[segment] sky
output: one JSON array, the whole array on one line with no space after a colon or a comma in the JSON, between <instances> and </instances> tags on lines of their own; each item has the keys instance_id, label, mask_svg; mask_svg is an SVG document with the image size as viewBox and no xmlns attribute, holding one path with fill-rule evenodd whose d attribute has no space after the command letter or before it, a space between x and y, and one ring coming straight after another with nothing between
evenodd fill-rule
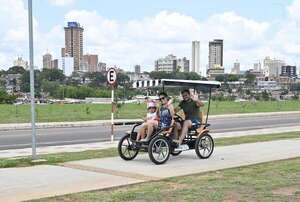
<instances>
[{"instance_id":1,"label":"sky","mask_svg":"<svg viewBox=\"0 0 300 202\"><path fill-rule=\"evenodd\" d=\"M224 39L224 62L225 70L229 72L235 61L240 61L242 69L252 68L254 63L261 61L267 56L284 60L290 65L300 64L300 22L300 0L184 0L109 0L33 0L34 34L34 41L35 65L42 68L42 55L49 52L58 59L60 50L64 45L64 27L68 21L78 21L84 28L84 53L98 54L100 61L106 62L108 66L117 66L132 72L135 64L140 64L143 71L150 71L154 69L154 61L158 58L170 54L191 59L191 48L193 39L200 41L200 61L202 69L206 68L208 57L208 42L214 39ZM27 0L0 0L0 69L7 69L12 66L13 60L20 56L28 61L28 41Z\"/></svg>"}]
</instances>

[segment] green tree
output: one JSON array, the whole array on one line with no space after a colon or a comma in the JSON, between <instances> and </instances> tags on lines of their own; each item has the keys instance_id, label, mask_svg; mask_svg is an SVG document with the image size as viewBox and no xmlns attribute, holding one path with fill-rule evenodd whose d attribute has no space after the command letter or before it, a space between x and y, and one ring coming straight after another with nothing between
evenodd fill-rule
<instances>
[{"instance_id":1,"label":"green tree","mask_svg":"<svg viewBox=\"0 0 300 202\"><path fill-rule=\"evenodd\" d=\"M217 75L215 78L215 80L221 82L225 82L225 76L223 75Z\"/></svg>"},{"instance_id":2,"label":"green tree","mask_svg":"<svg viewBox=\"0 0 300 202\"><path fill-rule=\"evenodd\" d=\"M9 74L24 74L26 70L22 67L20 66L12 66L14 67L10 67L7 71L6 73Z\"/></svg>"},{"instance_id":3,"label":"green tree","mask_svg":"<svg viewBox=\"0 0 300 202\"><path fill-rule=\"evenodd\" d=\"M20 87L22 92L30 92L30 73L31 72L27 71L23 74L22 74L21 78L20 81L21 79ZM34 83L36 94L38 95L40 91L41 84L41 80L37 78L39 78L40 71L38 70L34 70Z\"/></svg>"},{"instance_id":4,"label":"green tree","mask_svg":"<svg viewBox=\"0 0 300 202\"><path fill-rule=\"evenodd\" d=\"M1 90L0 88L0 104L10 104L14 103L17 97L13 95L9 95L5 90Z\"/></svg>"},{"instance_id":5,"label":"green tree","mask_svg":"<svg viewBox=\"0 0 300 202\"><path fill-rule=\"evenodd\" d=\"M64 81L65 77L65 75L64 75L62 70L56 69L43 69L39 75L38 79L41 81L43 80L52 81L57 81L61 82Z\"/></svg>"},{"instance_id":6,"label":"green tree","mask_svg":"<svg viewBox=\"0 0 300 202\"><path fill-rule=\"evenodd\" d=\"M106 79L105 75L102 74L104 73L99 72L95 72L93 73L88 73L87 76L91 81L91 83L89 85L93 87L97 87L102 86L106 83Z\"/></svg>"},{"instance_id":7,"label":"green tree","mask_svg":"<svg viewBox=\"0 0 300 202\"><path fill-rule=\"evenodd\" d=\"M245 83L248 85L254 85L256 78L256 76L250 73L247 73L245 77L246 77L246 79Z\"/></svg>"},{"instance_id":8,"label":"green tree","mask_svg":"<svg viewBox=\"0 0 300 202\"><path fill-rule=\"evenodd\" d=\"M123 86L125 86L125 84L129 83L130 79L126 74L122 73L118 73L117 76L117 81L118 85Z\"/></svg>"}]
</instances>

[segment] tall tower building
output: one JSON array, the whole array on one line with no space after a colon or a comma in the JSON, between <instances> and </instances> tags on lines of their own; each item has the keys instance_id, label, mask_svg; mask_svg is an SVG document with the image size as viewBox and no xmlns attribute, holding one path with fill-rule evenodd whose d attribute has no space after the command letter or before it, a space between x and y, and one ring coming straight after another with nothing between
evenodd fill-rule
<instances>
[{"instance_id":1,"label":"tall tower building","mask_svg":"<svg viewBox=\"0 0 300 202\"><path fill-rule=\"evenodd\" d=\"M97 65L98 67L98 55L86 54L87 55L83 55L83 61L87 66L87 71L90 72L97 72L98 70Z\"/></svg>"},{"instance_id":2,"label":"tall tower building","mask_svg":"<svg viewBox=\"0 0 300 202\"><path fill-rule=\"evenodd\" d=\"M192 41L192 65L191 72L195 72L201 74L200 69L200 41Z\"/></svg>"},{"instance_id":3,"label":"tall tower building","mask_svg":"<svg viewBox=\"0 0 300 202\"><path fill-rule=\"evenodd\" d=\"M51 69L52 67L52 55L48 53L47 52L44 56L43 54L43 69Z\"/></svg>"},{"instance_id":4,"label":"tall tower building","mask_svg":"<svg viewBox=\"0 0 300 202\"><path fill-rule=\"evenodd\" d=\"M216 40L209 42L209 69L212 69L216 67L223 67L223 40L218 39L214 39Z\"/></svg>"},{"instance_id":5,"label":"tall tower building","mask_svg":"<svg viewBox=\"0 0 300 202\"><path fill-rule=\"evenodd\" d=\"M65 32L65 53L69 55L69 57L73 57L74 59L74 71L79 71L81 62L83 57L83 33L84 29L81 27L79 23L75 22L68 22L68 26L64 28Z\"/></svg>"}]
</instances>

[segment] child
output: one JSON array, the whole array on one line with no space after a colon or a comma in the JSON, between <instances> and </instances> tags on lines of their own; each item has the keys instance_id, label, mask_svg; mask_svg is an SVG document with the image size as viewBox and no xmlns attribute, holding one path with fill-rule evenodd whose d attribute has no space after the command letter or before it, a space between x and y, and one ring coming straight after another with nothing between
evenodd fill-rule
<instances>
[{"instance_id":1,"label":"child","mask_svg":"<svg viewBox=\"0 0 300 202\"><path fill-rule=\"evenodd\" d=\"M149 125L156 127L158 126L157 108L155 103L153 101L149 101L147 105L148 112L144 123L142 124L137 136L136 140L139 141L141 137L142 140L143 139L145 138L147 129Z\"/></svg>"}]
</instances>

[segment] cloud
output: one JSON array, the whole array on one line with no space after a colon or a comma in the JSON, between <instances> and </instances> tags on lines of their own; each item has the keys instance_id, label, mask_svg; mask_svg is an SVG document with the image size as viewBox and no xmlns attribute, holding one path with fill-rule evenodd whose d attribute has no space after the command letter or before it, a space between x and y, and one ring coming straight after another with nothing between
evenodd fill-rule
<instances>
[{"instance_id":1,"label":"cloud","mask_svg":"<svg viewBox=\"0 0 300 202\"><path fill-rule=\"evenodd\" d=\"M204 19L198 20L191 16L176 12L164 10L159 12L152 16L148 16L140 19L132 19L125 22L105 17L95 10L71 10L64 15L64 23L54 25L47 33L41 31L36 20L34 28L35 52L35 63L41 66L42 62L42 55L48 50L56 57L60 57L60 48L64 47L64 27L68 21L78 21L84 28L84 52L99 54L100 60L106 62L110 65L117 65L132 71L135 64L141 64L144 70L154 70L154 60L172 53L180 57L186 56L191 59L191 41L199 39L201 50L201 66L205 69L208 58L208 42L216 38L224 39L224 61L227 71L232 67L233 62L237 59L248 68L256 61L268 55L292 61L300 58L300 41L299 37L300 31L300 15L296 12L300 4L300 0L296 0L287 7L288 19L284 19L278 31L271 33L273 23L264 21L259 21L242 16L232 11L210 15ZM0 0L1 5L0 10L0 26L6 28L0 30L0 62L11 65L14 58L20 55L28 59L27 11L22 0L9 1L5 0ZM59 1L63 5L69 4L74 1ZM54 5L56 1L50 0Z\"/></svg>"},{"instance_id":2,"label":"cloud","mask_svg":"<svg viewBox=\"0 0 300 202\"><path fill-rule=\"evenodd\" d=\"M50 4L57 6L64 6L73 4L75 1L76 0L49 0Z\"/></svg>"},{"instance_id":3,"label":"cloud","mask_svg":"<svg viewBox=\"0 0 300 202\"><path fill-rule=\"evenodd\" d=\"M153 16L146 17L141 19L130 20L124 24L117 21L105 18L96 11L78 10L73 10L65 15L65 23L68 21L79 21L85 28L84 34L85 44L88 52L95 51L105 60L112 64L119 64L124 67L133 67L135 63L140 63L148 67L148 70L153 70L154 60L171 53L181 57L186 56L190 59L191 51L191 41L196 40L201 40L201 61L203 67L207 64L208 45L208 41L217 38L224 38L227 53L238 53L234 50L245 50L249 48L255 49L265 37L265 34L270 25L266 22L257 22L253 20L242 17L233 12L229 12L213 15L203 21L198 21L193 17L176 12L162 11ZM234 56L229 56L230 62L233 57L235 59L239 56L235 54Z\"/></svg>"}]
</instances>

